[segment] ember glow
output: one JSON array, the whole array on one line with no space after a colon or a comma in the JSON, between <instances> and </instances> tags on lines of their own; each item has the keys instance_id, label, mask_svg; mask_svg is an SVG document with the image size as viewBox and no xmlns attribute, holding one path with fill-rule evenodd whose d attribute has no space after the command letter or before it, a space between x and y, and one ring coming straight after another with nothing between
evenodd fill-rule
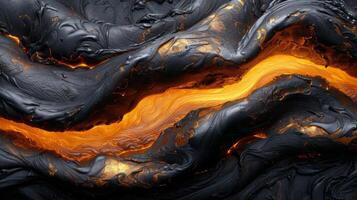
<instances>
[{"instance_id":1,"label":"ember glow","mask_svg":"<svg viewBox=\"0 0 357 200\"><path fill-rule=\"evenodd\" d=\"M332 66L325 67L314 63L308 60L286 55L275 55L265 59L254 66L236 83L213 89L183 89L171 88L162 93L148 96L142 99L135 108L125 115L121 121L108 125L99 125L85 131L74 131L52 132L29 126L25 124L19 123L3 118L0 119L0 130L19 133L33 143L40 149L53 151L66 158L73 160L81 160L90 158L99 153L106 153L119 155L129 150L127 146L120 146L119 140L129 142L133 149L140 149L149 146L158 136L160 132L176 123L191 111L196 109L217 106L227 102L240 99L246 97L254 90L261 87L282 75L297 74L314 77L317 76L324 78L331 86L338 89L347 95L356 100L357 88L357 78L351 76L339 68Z\"/></svg>"},{"instance_id":2,"label":"ember glow","mask_svg":"<svg viewBox=\"0 0 357 200\"><path fill-rule=\"evenodd\" d=\"M7 37L14 41L17 45L20 45L21 43L20 39L17 37L13 35L9 35L11 34L7 35Z\"/></svg>"}]
</instances>

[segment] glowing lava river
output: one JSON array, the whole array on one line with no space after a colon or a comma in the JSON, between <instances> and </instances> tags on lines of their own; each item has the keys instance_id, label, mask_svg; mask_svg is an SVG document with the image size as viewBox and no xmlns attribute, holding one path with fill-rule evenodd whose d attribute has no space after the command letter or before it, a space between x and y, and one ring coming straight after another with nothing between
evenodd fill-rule
<instances>
[{"instance_id":1,"label":"glowing lava river","mask_svg":"<svg viewBox=\"0 0 357 200\"><path fill-rule=\"evenodd\" d=\"M89 156L93 157L98 154L103 153L120 154L126 151L128 147L120 145L119 141L126 140L126 138L135 138L135 141L145 141L150 142L154 141L162 131L170 127L181 119L191 111L203 108L219 106L227 102L245 98L255 90L262 87L278 77L284 75L291 75L295 74L313 77L321 77L327 81L331 87L338 89L355 100L357 92L357 78L352 77L342 70L331 66L327 67L315 64L310 61L291 56L281 55L276 55L267 58L251 68L238 82L230 85L225 85L221 88L207 89L181 89L175 88L169 89L162 93L148 96L141 100L135 108L125 115L121 121L108 125L99 125L85 131L74 131L52 132L33 127L5 119L0 119L0 130L8 132L14 131L19 133L29 140L33 144L43 150L48 150L53 151L62 156L74 160L82 160L81 155ZM141 148L148 145L147 143L141 144L130 144Z\"/></svg>"},{"instance_id":2,"label":"glowing lava river","mask_svg":"<svg viewBox=\"0 0 357 200\"><path fill-rule=\"evenodd\" d=\"M357 193L357 147L357 4L350 0L256 0L227 0L219 1L191 0L129 0L125 1L105 0L29 0L21 1L0 2L0 190L4 197L15 199L164 199L328 199L357 199Z\"/></svg>"}]
</instances>

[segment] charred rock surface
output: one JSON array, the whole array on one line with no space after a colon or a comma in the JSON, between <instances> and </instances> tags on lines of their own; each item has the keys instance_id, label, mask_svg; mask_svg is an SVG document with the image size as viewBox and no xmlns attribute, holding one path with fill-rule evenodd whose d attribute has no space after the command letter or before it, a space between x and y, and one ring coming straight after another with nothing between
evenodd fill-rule
<instances>
[{"instance_id":1,"label":"charred rock surface","mask_svg":"<svg viewBox=\"0 0 357 200\"><path fill-rule=\"evenodd\" d=\"M125 1L105 0L13 0L0 2L0 117L14 123L0 128L0 192L5 198L27 199L263 199L357 199L357 112L356 95L357 21L356 2L351 0L225 0L221 1L187 0L129 0ZM103 153L96 149L80 146L93 154L87 159L78 159L82 155L79 149L77 159L71 159L21 134L28 126L47 131L50 139L52 129L63 131L64 136L74 126L87 130L86 123L96 128L93 118L104 116L98 126L113 123L110 117L119 120L145 97L175 88L200 90L206 87L219 88L237 81L258 62L269 56L286 54L313 61L331 70L328 77L313 75L324 69L314 68L304 74L289 73L288 69L240 98L193 109L168 126L150 131L158 133L156 139L143 149L136 144L127 144L129 151ZM120 111L109 109L116 105L126 108ZM304 64L285 63L292 68ZM102 146L110 146L113 141L109 141ZM174 112L181 112L183 105Z\"/></svg>"}]
</instances>

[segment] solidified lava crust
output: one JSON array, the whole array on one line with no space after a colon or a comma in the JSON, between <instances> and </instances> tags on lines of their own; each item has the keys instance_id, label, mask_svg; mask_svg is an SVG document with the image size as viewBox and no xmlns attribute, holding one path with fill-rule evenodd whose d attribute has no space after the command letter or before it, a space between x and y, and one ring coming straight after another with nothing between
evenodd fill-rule
<instances>
[{"instance_id":1,"label":"solidified lava crust","mask_svg":"<svg viewBox=\"0 0 357 200\"><path fill-rule=\"evenodd\" d=\"M0 0L0 193L6 199L188 199L243 199L357 199L357 59L357 2L352 0L92 0Z\"/></svg>"}]
</instances>

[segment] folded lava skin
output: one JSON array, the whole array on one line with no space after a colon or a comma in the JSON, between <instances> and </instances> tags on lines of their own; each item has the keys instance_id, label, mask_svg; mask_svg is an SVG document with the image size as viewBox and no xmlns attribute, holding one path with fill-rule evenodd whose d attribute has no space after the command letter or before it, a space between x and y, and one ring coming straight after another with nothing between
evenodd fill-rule
<instances>
[{"instance_id":1,"label":"folded lava skin","mask_svg":"<svg viewBox=\"0 0 357 200\"><path fill-rule=\"evenodd\" d=\"M0 8L0 192L7 199L250 199L357 199L357 160L356 155L357 133L357 3L353 0L108 0L1 0Z\"/></svg>"}]
</instances>

